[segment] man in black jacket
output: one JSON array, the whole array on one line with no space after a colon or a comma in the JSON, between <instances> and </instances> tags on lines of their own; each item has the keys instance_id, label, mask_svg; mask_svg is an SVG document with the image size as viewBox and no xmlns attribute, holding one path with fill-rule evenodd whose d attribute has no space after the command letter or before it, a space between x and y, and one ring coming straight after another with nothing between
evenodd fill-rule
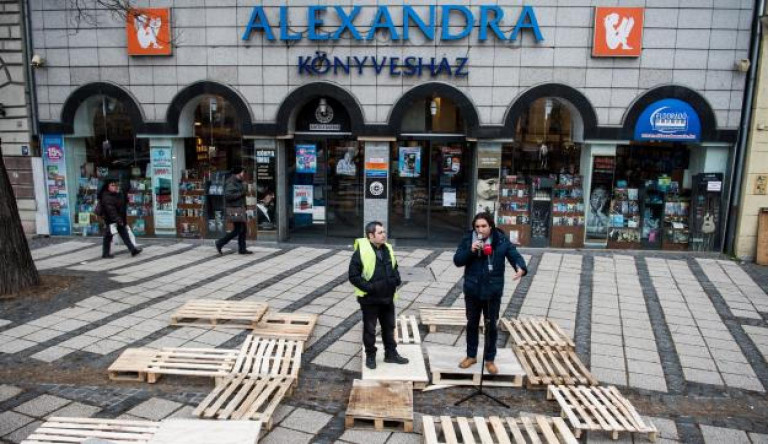
<instances>
[{"instance_id":1,"label":"man in black jacket","mask_svg":"<svg viewBox=\"0 0 768 444\"><path fill-rule=\"evenodd\" d=\"M110 253L113 236L112 228L113 224L125 245L131 252L132 256L138 255L142 250L134 246L127 231L126 208L124 199L119 193L118 181L112 180L108 180L104 185L99 194L99 203L105 224L105 229L103 239L102 258L108 259L115 257Z\"/></svg>"},{"instance_id":2,"label":"man in black jacket","mask_svg":"<svg viewBox=\"0 0 768 444\"><path fill-rule=\"evenodd\" d=\"M243 220L232 220L233 226L233 230L225 235L214 243L219 254L222 254L222 247L235 237L238 237L238 254L252 254L252 252L246 249L246 241L247 227L245 211L246 201L246 189L243 181L245 173L243 167L237 167L232 170L232 175L227 179L224 190L225 205L228 209L237 209ZM229 210L226 215L230 216L234 214Z\"/></svg>"},{"instance_id":3,"label":"man in black jacket","mask_svg":"<svg viewBox=\"0 0 768 444\"><path fill-rule=\"evenodd\" d=\"M376 355L375 336L377 319L381 326L385 352L384 363L408 364L408 360L398 354L394 337L395 323L395 310L394 301L397 297L396 290L401 283L396 259L391 245L386 242L386 232L380 222L375 221L367 224L365 229L367 237L355 240L355 250L349 266L349 280L355 288L355 292L363 314L363 340L366 356L365 366L371 369L376 369Z\"/></svg>"}]
</instances>

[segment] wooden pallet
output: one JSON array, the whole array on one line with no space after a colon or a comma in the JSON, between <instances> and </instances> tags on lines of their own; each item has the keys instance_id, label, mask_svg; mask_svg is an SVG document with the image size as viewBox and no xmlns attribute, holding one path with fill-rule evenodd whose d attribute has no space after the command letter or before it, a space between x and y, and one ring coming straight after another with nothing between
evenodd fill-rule
<instances>
[{"instance_id":1,"label":"wooden pallet","mask_svg":"<svg viewBox=\"0 0 768 444\"><path fill-rule=\"evenodd\" d=\"M466 369L462 369L457 366L465 356L465 349L461 347L454 347L436 345L427 347L427 351L432 379L432 385L479 385L481 377L481 359L474 365ZM498 348L495 363L499 370L498 374L491 375L484 371L483 386L510 387L522 387L526 373L511 349ZM482 357L483 350L478 351L478 358Z\"/></svg>"},{"instance_id":2,"label":"wooden pallet","mask_svg":"<svg viewBox=\"0 0 768 444\"><path fill-rule=\"evenodd\" d=\"M422 390L427 387L429 380L421 344L400 344L397 348L398 353L410 361L405 365L384 362L384 353L376 353L376 369L369 369L364 363L363 359L361 363L362 380L391 381L408 381L412 383L415 390ZM365 356L365 351L363 346L361 356Z\"/></svg>"},{"instance_id":3,"label":"wooden pallet","mask_svg":"<svg viewBox=\"0 0 768 444\"><path fill-rule=\"evenodd\" d=\"M395 338L395 342L403 344L421 344L421 337L415 316L411 315L409 316L401 315L396 319Z\"/></svg>"},{"instance_id":4,"label":"wooden pallet","mask_svg":"<svg viewBox=\"0 0 768 444\"><path fill-rule=\"evenodd\" d=\"M64 443L69 442L78 443L90 438L98 438L117 443L124 443L139 444L148 443L156 433L160 423L151 421L143 421L66 417L51 417L24 440L22 444L43 443Z\"/></svg>"},{"instance_id":5,"label":"wooden pallet","mask_svg":"<svg viewBox=\"0 0 768 444\"><path fill-rule=\"evenodd\" d=\"M248 375L275 376L292 377L295 385L298 378L303 347L303 341L257 337L253 335L248 335L239 352L236 361L232 370L232 374L237 375L243 374Z\"/></svg>"},{"instance_id":6,"label":"wooden pallet","mask_svg":"<svg viewBox=\"0 0 768 444\"><path fill-rule=\"evenodd\" d=\"M566 424L561 418L541 416L514 418L510 417L502 418L493 416L489 418L477 417L472 418L440 416L439 418L425 415L423 419L424 444L433 444L480 443L484 444L505 443L523 444L532 443L561 444L578 444L577 440Z\"/></svg>"},{"instance_id":7,"label":"wooden pallet","mask_svg":"<svg viewBox=\"0 0 768 444\"><path fill-rule=\"evenodd\" d=\"M141 382L146 381L147 375L147 370L152 360L157 354L157 350L145 348L128 348L122 352L120 356L113 362L108 369L108 375L110 380L119 381L136 381Z\"/></svg>"},{"instance_id":8,"label":"wooden pallet","mask_svg":"<svg viewBox=\"0 0 768 444\"><path fill-rule=\"evenodd\" d=\"M544 318L518 319L511 319L501 318L502 328L510 333L510 342L516 346L547 346L559 349L575 349L575 344L568 334L564 332L560 326L552 320Z\"/></svg>"},{"instance_id":9,"label":"wooden pallet","mask_svg":"<svg viewBox=\"0 0 768 444\"><path fill-rule=\"evenodd\" d=\"M202 418L213 418L225 420L260 420L269 431L272 427L272 415L277 407L286 395L292 393L293 377L253 376L240 375L227 377L203 400L193 412L195 416Z\"/></svg>"},{"instance_id":10,"label":"wooden pallet","mask_svg":"<svg viewBox=\"0 0 768 444\"><path fill-rule=\"evenodd\" d=\"M517 346L513 348L519 360L526 373L528 388L545 388L549 384L562 385L598 385L598 381L580 360L573 349L558 349L547 346L527 346L521 347Z\"/></svg>"},{"instance_id":11,"label":"wooden pallet","mask_svg":"<svg viewBox=\"0 0 768 444\"><path fill-rule=\"evenodd\" d=\"M263 317L253 329L253 335L265 338L278 338L295 340L304 342L308 341L316 325L318 317L318 314L294 313L273 313L269 312Z\"/></svg>"},{"instance_id":12,"label":"wooden pallet","mask_svg":"<svg viewBox=\"0 0 768 444\"><path fill-rule=\"evenodd\" d=\"M345 418L345 427L350 428L360 424L365 425L371 423L376 430L382 430L391 426L398 428L402 426L404 432L409 433L413 432L413 387L410 382L394 381L369 381L356 379L354 381Z\"/></svg>"},{"instance_id":13,"label":"wooden pallet","mask_svg":"<svg viewBox=\"0 0 768 444\"><path fill-rule=\"evenodd\" d=\"M574 430L577 438L581 436L582 431L606 431L611 433L612 439L618 439L620 432L646 433L651 441L655 441L657 434L657 428L651 423L646 423L627 399L613 386L604 387L562 386L551 385L548 389L547 398L556 400L562 410L562 416L567 419Z\"/></svg>"},{"instance_id":14,"label":"wooden pallet","mask_svg":"<svg viewBox=\"0 0 768 444\"><path fill-rule=\"evenodd\" d=\"M171 318L171 325L188 325L239 328L254 328L268 310L268 304L263 302L215 300L195 300L185 303Z\"/></svg>"},{"instance_id":15,"label":"wooden pallet","mask_svg":"<svg viewBox=\"0 0 768 444\"><path fill-rule=\"evenodd\" d=\"M174 375L221 378L229 375L232 371L238 356L237 350L225 349L216 349L170 348L164 348L158 351L147 367L147 382L154 383L163 375Z\"/></svg>"},{"instance_id":16,"label":"wooden pallet","mask_svg":"<svg viewBox=\"0 0 768 444\"><path fill-rule=\"evenodd\" d=\"M419 311L419 315L421 323L429 327L429 332L432 333L436 332L438 326L466 326L467 322L465 308L421 308ZM481 329L484 324L481 316L481 321L480 323Z\"/></svg>"}]
</instances>

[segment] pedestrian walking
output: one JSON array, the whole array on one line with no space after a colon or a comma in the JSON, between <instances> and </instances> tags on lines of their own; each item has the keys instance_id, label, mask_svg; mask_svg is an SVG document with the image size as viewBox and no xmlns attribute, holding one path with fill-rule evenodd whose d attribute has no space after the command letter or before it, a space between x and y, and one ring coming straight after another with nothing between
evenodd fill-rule
<instances>
[{"instance_id":1,"label":"pedestrian walking","mask_svg":"<svg viewBox=\"0 0 768 444\"><path fill-rule=\"evenodd\" d=\"M485 212L476 215L472 223L473 228L463 238L454 256L454 264L458 267L465 267L463 288L464 292L467 322L466 345L466 357L459 363L459 367L465 369L477 363L476 355L478 350L479 324L481 314L488 323L485 333L488 337L486 342L488 346L484 350L486 371L491 374L498 374L498 368L494 362L496 354L497 328L501 298L504 286L505 258L516 271L514 281L527 274L527 268L523 258L501 230L496 229L492 214Z\"/></svg>"},{"instance_id":2,"label":"pedestrian walking","mask_svg":"<svg viewBox=\"0 0 768 444\"><path fill-rule=\"evenodd\" d=\"M395 326L395 307L394 302L397 298L396 288L401 284L401 280L393 248L386 240L386 232L381 222L375 221L367 224L365 228L366 238L358 238L354 244L354 251L349 267L349 280L355 288L355 293L363 314L363 342L366 356L365 364L368 369L375 369L377 348L375 344L377 320L381 326L382 336L385 351L384 363L407 364L408 360L398 354L394 336Z\"/></svg>"},{"instance_id":3,"label":"pedestrian walking","mask_svg":"<svg viewBox=\"0 0 768 444\"><path fill-rule=\"evenodd\" d=\"M222 237L214 243L219 254L222 254L222 249L228 242L237 236L238 248L238 254L254 254L246 248L247 221L246 210L246 188L243 182L246 173L242 167L237 167L232 170L232 174L225 183L224 192L226 217L233 225L233 230Z\"/></svg>"},{"instance_id":4,"label":"pedestrian walking","mask_svg":"<svg viewBox=\"0 0 768 444\"><path fill-rule=\"evenodd\" d=\"M134 245L129 235L127 227L126 206L125 199L123 195L119 193L119 186L117 180L107 180L102 187L98 194L99 204L100 209L96 213L104 218L105 226L103 237L102 258L108 259L114 257L111 253L111 246L114 234L119 234L125 245L131 253L132 257L138 255L142 250Z\"/></svg>"}]
</instances>

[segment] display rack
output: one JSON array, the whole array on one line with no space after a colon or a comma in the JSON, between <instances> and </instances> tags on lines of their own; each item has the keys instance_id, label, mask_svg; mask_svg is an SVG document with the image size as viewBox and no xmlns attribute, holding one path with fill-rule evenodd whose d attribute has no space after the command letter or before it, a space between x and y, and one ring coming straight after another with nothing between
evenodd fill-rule
<instances>
[{"instance_id":1,"label":"display rack","mask_svg":"<svg viewBox=\"0 0 768 444\"><path fill-rule=\"evenodd\" d=\"M681 196L677 194L667 194L664 204L664 234L662 246L663 250L687 250L689 245L689 220L690 198Z\"/></svg>"},{"instance_id":2,"label":"display rack","mask_svg":"<svg viewBox=\"0 0 768 444\"><path fill-rule=\"evenodd\" d=\"M558 178L558 184L553 188L552 205L552 223L551 246L557 248L582 248L584 244L585 216L585 207L583 197L582 176L562 174Z\"/></svg>"},{"instance_id":3,"label":"display rack","mask_svg":"<svg viewBox=\"0 0 768 444\"><path fill-rule=\"evenodd\" d=\"M638 249L642 247L641 238L639 192L639 188L628 188L625 186L617 186L614 190L613 198L611 202L610 213L610 228L608 240L608 248L617 249Z\"/></svg>"},{"instance_id":4,"label":"display rack","mask_svg":"<svg viewBox=\"0 0 768 444\"><path fill-rule=\"evenodd\" d=\"M647 249L660 249L662 244L663 212L664 214L664 193L657 188L655 181L647 181L643 190L642 221L642 234L641 236L643 247Z\"/></svg>"},{"instance_id":5,"label":"display rack","mask_svg":"<svg viewBox=\"0 0 768 444\"><path fill-rule=\"evenodd\" d=\"M499 207L497 214L497 226L505 232L513 244L525 246L529 245L531 233L530 218L530 192L529 187L521 176L509 175L505 176L500 188Z\"/></svg>"},{"instance_id":6,"label":"display rack","mask_svg":"<svg viewBox=\"0 0 768 444\"><path fill-rule=\"evenodd\" d=\"M130 180L130 187L126 197L126 208L127 222L136 236L150 236L154 235L153 210L152 200L151 179L143 178L135 178Z\"/></svg>"},{"instance_id":7,"label":"display rack","mask_svg":"<svg viewBox=\"0 0 768 444\"><path fill-rule=\"evenodd\" d=\"M76 213L74 221L74 226L76 227L76 231L84 235L101 235L99 220L93 213L98 198L97 194L101 183L97 177L89 178L80 177L78 184L78 192L76 198Z\"/></svg>"},{"instance_id":8,"label":"display rack","mask_svg":"<svg viewBox=\"0 0 768 444\"><path fill-rule=\"evenodd\" d=\"M179 184L179 198L176 211L176 229L179 236L189 238L202 238L206 235L205 204L205 195L204 180L190 177L191 173L185 170L184 177Z\"/></svg>"}]
</instances>

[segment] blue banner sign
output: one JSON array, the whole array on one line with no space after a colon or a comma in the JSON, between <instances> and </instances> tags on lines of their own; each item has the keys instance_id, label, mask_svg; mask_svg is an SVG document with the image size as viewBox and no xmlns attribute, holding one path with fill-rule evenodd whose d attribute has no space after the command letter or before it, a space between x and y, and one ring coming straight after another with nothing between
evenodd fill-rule
<instances>
[{"instance_id":1,"label":"blue banner sign","mask_svg":"<svg viewBox=\"0 0 768 444\"><path fill-rule=\"evenodd\" d=\"M676 99L663 99L648 106L641 114L635 126L634 139L642 141L686 141L695 142L700 140L701 134L701 125L699 117L695 110L686 102Z\"/></svg>"},{"instance_id":2,"label":"blue banner sign","mask_svg":"<svg viewBox=\"0 0 768 444\"><path fill-rule=\"evenodd\" d=\"M43 160L45 168L48 204L50 231L52 235L71 235L71 230L67 175L63 137L59 135L44 135L42 143L43 155Z\"/></svg>"},{"instance_id":3,"label":"blue banner sign","mask_svg":"<svg viewBox=\"0 0 768 444\"><path fill-rule=\"evenodd\" d=\"M530 30L538 43L544 40L533 7L523 6L513 28L507 33L501 28L508 26L502 24L505 14L504 9L497 5L480 5L479 12L473 13L469 7L461 5L449 5L421 7L397 6L401 10L394 20L389 6L378 5L372 19L363 23L358 18L362 10L362 6L314 6L290 8L286 6L279 6L279 24L274 24L269 21L263 6L253 6L250 18L242 35L242 40L248 41L254 31L262 32L267 40L298 41L304 38L313 41L335 41L348 38L359 41L372 41L380 33L388 34L391 40L409 41L413 27L429 41L435 40L439 24L440 30L439 38L443 41L458 40L468 37L473 30L477 30L479 42L487 40L491 34L501 41L515 42L522 31ZM299 13L306 15L306 30L298 30L290 26L292 12L297 9L306 9ZM333 21L339 26L328 26L325 21L333 13ZM395 25L396 21L403 26ZM440 15L438 24L438 11Z\"/></svg>"}]
</instances>

